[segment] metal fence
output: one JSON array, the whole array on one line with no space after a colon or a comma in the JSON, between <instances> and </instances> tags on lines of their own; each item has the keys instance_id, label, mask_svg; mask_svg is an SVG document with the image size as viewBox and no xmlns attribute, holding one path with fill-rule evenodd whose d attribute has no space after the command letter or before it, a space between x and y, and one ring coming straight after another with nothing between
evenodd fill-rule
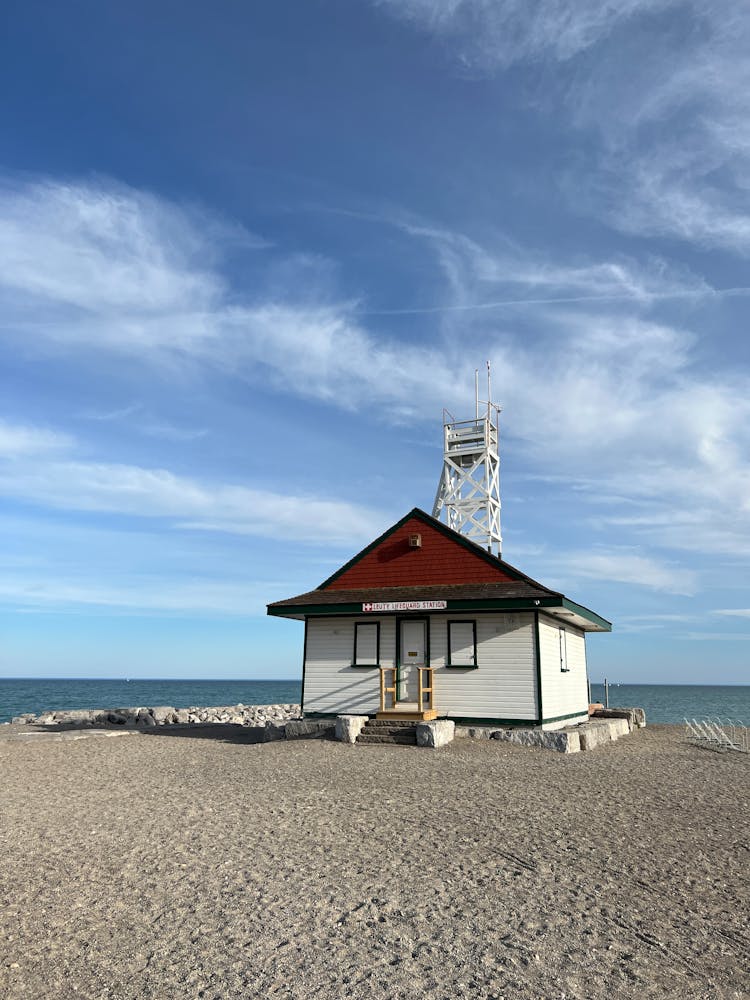
<instances>
[{"instance_id":1,"label":"metal fence","mask_svg":"<svg viewBox=\"0 0 750 1000\"><path fill-rule=\"evenodd\" d=\"M720 752L731 752L750 753L750 728L738 720L727 719L723 720L717 717L710 717L700 720L685 718L685 736L688 741L704 748Z\"/></svg>"}]
</instances>

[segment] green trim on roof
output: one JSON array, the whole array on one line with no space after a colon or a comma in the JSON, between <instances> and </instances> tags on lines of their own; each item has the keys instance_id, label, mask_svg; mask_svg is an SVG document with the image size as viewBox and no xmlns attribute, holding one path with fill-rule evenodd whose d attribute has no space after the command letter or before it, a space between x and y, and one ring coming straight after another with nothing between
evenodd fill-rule
<instances>
[{"instance_id":1,"label":"green trim on roof","mask_svg":"<svg viewBox=\"0 0 750 1000\"><path fill-rule=\"evenodd\" d=\"M612 631L612 623L590 610L568 599L563 597L562 602L562 606L566 609L588 620L597 625L604 630L610 632Z\"/></svg>"},{"instance_id":2,"label":"green trim on roof","mask_svg":"<svg viewBox=\"0 0 750 1000\"><path fill-rule=\"evenodd\" d=\"M419 508L415 507L352 558L332 575L320 584L317 589L321 590L325 589L406 523L410 518L415 518L436 529L446 537L480 557L500 571L514 579L531 583L550 593L555 593L493 554L488 552L462 534L460 534Z\"/></svg>"},{"instance_id":3,"label":"green trim on roof","mask_svg":"<svg viewBox=\"0 0 750 1000\"><path fill-rule=\"evenodd\" d=\"M611 631L611 624L593 612L564 598L556 597L478 599L448 600L446 609L424 610L416 610L412 613L420 617L444 614L459 611L520 611L537 612L542 609L555 609L564 608L580 616L605 631ZM362 602L350 603L336 604L267 606L267 614L276 617L309 616L314 617L362 615ZM403 615L409 613L392 611L393 612L370 612L374 621L386 616Z\"/></svg>"}]
</instances>

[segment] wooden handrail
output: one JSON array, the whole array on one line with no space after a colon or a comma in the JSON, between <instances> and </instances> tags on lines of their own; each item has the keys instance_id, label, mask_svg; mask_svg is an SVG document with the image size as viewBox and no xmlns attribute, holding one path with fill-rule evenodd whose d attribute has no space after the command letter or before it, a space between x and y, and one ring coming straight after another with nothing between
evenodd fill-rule
<instances>
[{"instance_id":1,"label":"wooden handrail","mask_svg":"<svg viewBox=\"0 0 750 1000\"><path fill-rule=\"evenodd\" d=\"M428 694L429 698L427 709L433 710L433 668L424 666L417 667L418 675L418 708L420 712L424 710L424 696ZM427 672L429 684L425 685L423 677L423 672Z\"/></svg>"},{"instance_id":2,"label":"wooden handrail","mask_svg":"<svg viewBox=\"0 0 750 1000\"><path fill-rule=\"evenodd\" d=\"M396 667L380 667L380 712L386 712L386 694L392 694L392 707L395 707L397 699L397 672ZM393 676L393 686L387 686L385 680L386 671L392 672Z\"/></svg>"}]
</instances>

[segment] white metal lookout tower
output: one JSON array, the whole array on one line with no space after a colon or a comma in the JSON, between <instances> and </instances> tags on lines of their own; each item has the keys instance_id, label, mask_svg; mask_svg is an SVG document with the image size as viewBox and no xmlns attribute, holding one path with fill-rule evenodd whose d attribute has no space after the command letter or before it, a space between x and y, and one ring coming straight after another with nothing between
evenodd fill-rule
<instances>
[{"instance_id":1,"label":"white metal lookout tower","mask_svg":"<svg viewBox=\"0 0 750 1000\"><path fill-rule=\"evenodd\" d=\"M451 527L494 554L501 556L502 544L500 521L501 507L499 485L499 414L502 408L491 401L490 361L487 361L487 401L479 401L478 371L475 371L475 416L474 420L456 421L447 410L443 409L444 451L444 462L432 512L435 518L442 519ZM487 409L480 416L480 404Z\"/></svg>"}]
</instances>

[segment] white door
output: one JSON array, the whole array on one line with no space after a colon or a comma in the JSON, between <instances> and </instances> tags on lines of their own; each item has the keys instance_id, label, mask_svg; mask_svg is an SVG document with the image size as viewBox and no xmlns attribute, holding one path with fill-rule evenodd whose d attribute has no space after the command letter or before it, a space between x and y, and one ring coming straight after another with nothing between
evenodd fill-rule
<instances>
[{"instance_id":1,"label":"white door","mask_svg":"<svg viewBox=\"0 0 750 1000\"><path fill-rule=\"evenodd\" d=\"M422 621L407 621L401 623L399 690L398 701L403 702L418 703L418 674L417 667L425 666L426 640L426 623Z\"/></svg>"}]
</instances>

